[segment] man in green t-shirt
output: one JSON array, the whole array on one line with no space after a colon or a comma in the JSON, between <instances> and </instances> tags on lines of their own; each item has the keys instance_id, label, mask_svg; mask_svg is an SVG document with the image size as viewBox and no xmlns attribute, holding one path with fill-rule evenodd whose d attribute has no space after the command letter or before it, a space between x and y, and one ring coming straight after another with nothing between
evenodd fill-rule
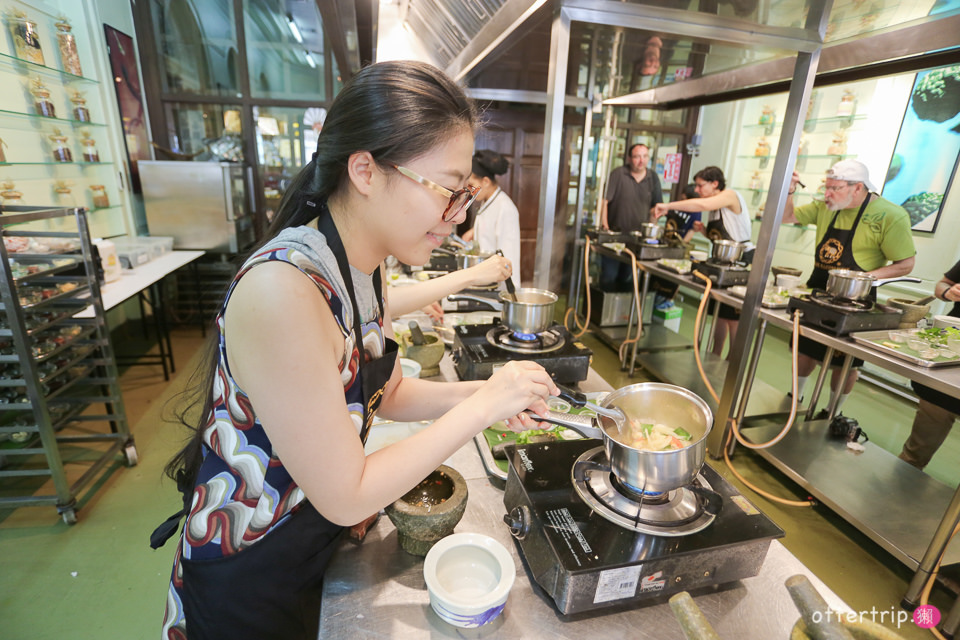
<instances>
[{"instance_id":1,"label":"man in green t-shirt","mask_svg":"<svg viewBox=\"0 0 960 640\"><path fill-rule=\"evenodd\" d=\"M909 216L903 208L877 195L864 164L855 160L844 160L837 163L827 172L824 199L794 208L791 196L787 199L783 220L787 223L815 224L817 228L814 270L806 286L825 290L830 269L850 269L868 272L879 279L906 276L914 267L916 250L913 243ZM798 392L802 399L804 386L818 363L823 360L827 349L824 345L801 337L798 347ZM859 375L855 367L843 384L839 379L839 368L844 354L837 354L831 364L831 403L839 393L836 408L840 407L852 389ZM799 182L799 175L794 171L789 192L793 194ZM820 419L827 415L824 409L815 418ZM854 367L862 365L862 360L854 360Z\"/></svg>"}]
</instances>

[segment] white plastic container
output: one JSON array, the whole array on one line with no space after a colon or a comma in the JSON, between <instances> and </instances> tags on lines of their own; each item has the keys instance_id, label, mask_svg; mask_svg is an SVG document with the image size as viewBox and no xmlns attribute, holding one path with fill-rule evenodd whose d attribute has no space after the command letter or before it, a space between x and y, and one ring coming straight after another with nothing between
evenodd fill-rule
<instances>
[{"instance_id":1,"label":"white plastic container","mask_svg":"<svg viewBox=\"0 0 960 640\"><path fill-rule=\"evenodd\" d=\"M116 246L116 251L122 267L128 269L132 269L147 263L153 258L150 247L142 243L138 238L126 237L117 237L112 240Z\"/></svg>"},{"instance_id":2,"label":"white plastic container","mask_svg":"<svg viewBox=\"0 0 960 640\"><path fill-rule=\"evenodd\" d=\"M92 242L97 248L104 273L104 280L107 283L117 280L122 274L122 267L120 263L115 244L112 241L103 239L96 239Z\"/></svg>"}]
</instances>

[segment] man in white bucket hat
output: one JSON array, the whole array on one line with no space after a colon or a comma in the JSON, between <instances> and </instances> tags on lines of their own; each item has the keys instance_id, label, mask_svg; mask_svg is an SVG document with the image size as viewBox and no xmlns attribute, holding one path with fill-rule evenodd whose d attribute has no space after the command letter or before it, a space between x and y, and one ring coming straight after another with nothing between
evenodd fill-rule
<instances>
[{"instance_id":1,"label":"man in white bucket hat","mask_svg":"<svg viewBox=\"0 0 960 640\"><path fill-rule=\"evenodd\" d=\"M783 219L785 223L815 224L817 228L814 270L806 285L813 289L825 289L829 271L833 269L849 269L867 272L878 278L890 278L908 275L914 268L916 252L913 241L909 216L903 208L879 196L869 178L867 167L857 160L843 160L833 165L826 174L824 198L795 208L792 197L800 181L799 174L793 173ZM802 399L804 386L817 365L825 357L826 347L801 336L799 344L798 371L798 392ZM837 409L841 406L854 386L862 360L854 359L854 368L843 384L839 379L839 369L844 355L838 352L831 363L831 402L838 394ZM828 415L825 408L814 417L821 420Z\"/></svg>"}]
</instances>

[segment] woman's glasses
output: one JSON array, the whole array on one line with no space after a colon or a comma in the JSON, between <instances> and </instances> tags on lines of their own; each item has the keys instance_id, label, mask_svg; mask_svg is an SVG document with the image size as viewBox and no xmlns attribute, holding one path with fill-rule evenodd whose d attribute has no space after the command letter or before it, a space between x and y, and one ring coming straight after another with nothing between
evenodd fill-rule
<instances>
[{"instance_id":1,"label":"woman's glasses","mask_svg":"<svg viewBox=\"0 0 960 640\"><path fill-rule=\"evenodd\" d=\"M406 177L449 198L448 204L442 215L443 222L449 222L456 218L458 214L470 205L479 193L480 187L468 186L456 191L452 191L426 178L407 168L397 165L392 165L396 170Z\"/></svg>"}]
</instances>

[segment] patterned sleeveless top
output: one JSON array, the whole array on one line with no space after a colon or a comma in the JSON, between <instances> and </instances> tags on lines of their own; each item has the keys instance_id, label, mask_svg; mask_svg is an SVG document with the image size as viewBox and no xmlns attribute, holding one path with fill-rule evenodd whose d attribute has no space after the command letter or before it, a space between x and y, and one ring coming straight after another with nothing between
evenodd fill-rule
<instances>
[{"instance_id":1,"label":"patterned sleeveless top","mask_svg":"<svg viewBox=\"0 0 960 640\"><path fill-rule=\"evenodd\" d=\"M181 599L182 581L181 557L200 560L229 556L255 544L298 509L305 496L277 457L248 397L230 375L224 333L224 313L231 294L240 278L256 265L272 261L282 261L293 265L313 281L331 308L345 342L344 355L338 366L349 411L359 436L363 423L362 383L357 375L359 355L352 329L352 307L334 256L321 233L309 226L285 230L274 240L246 261L231 284L216 321L219 343L218 364L212 391L214 398L213 413L204 429L203 461L175 560L167 599L162 638L183 638L185 622ZM370 276L353 269L366 361L381 357L384 350L383 324Z\"/></svg>"}]
</instances>

